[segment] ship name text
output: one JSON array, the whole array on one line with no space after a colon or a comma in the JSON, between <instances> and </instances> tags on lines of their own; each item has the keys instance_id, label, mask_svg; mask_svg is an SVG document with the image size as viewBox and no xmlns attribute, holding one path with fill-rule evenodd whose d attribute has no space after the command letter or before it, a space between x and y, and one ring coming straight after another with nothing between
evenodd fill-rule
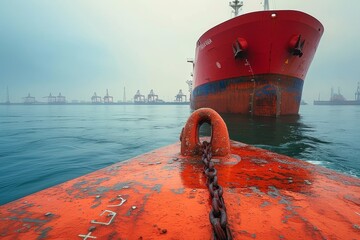
<instances>
[{"instance_id":1,"label":"ship name text","mask_svg":"<svg viewBox=\"0 0 360 240\"><path fill-rule=\"evenodd\" d=\"M204 48L212 43L212 40L210 39L205 40L203 43L202 43L197 46L201 49L199 50L201 50L205 49Z\"/></svg>"}]
</instances>

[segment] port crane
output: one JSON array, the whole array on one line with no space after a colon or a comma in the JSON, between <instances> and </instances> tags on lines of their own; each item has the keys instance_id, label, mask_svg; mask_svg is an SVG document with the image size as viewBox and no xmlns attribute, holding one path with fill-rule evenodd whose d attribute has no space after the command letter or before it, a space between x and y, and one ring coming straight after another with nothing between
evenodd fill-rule
<instances>
[{"instance_id":1,"label":"port crane","mask_svg":"<svg viewBox=\"0 0 360 240\"><path fill-rule=\"evenodd\" d=\"M158 100L158 95L155 94L152 88L150 92L148 95L148 102L157 102Z\"/></svg>"},{"instance_id":2,"label":"port crane","mask_svg":"<svg viewBox=\"0 0 360 240\"><path fill-rule=\"evenodd\" d=\"M101 98L99 95L98 97L95 91L94 94L91 98L92 103L101 103Z\"/></svg>"},{"instance_id":3,"label":"port crane","mask_svg":"<svg viewBox=\"0 0 360 240\"><path fill-rule=\"evenodd\" d=\"M183 102L183 98L185 98L185 102L187 102L187 97L184 93L183 95L182 89L180 89L178 94L175 96L176 100L174 101L179 102Z\"/></svg>"},{"instance_id":4,"label":"port crane","mask_svg":"<svg viewBox=\"0 0 360 240\"><path fill-rule=\"evenodd\" d=\"M141 102L145 102L145 96L140 93L140 90L137 90L136 94L134 96L134 102L137 103Z\"/></svg>"},{"instance_id":5,"label":"port crane","mask_svg":"<svg viewBox=\"0 0 360 240\"><path fill-rule=\"evenodd\" d=\"M103 99L104 101L104 103L113 103L113 96L110 96L108 92L108 89L106 89L106 94Z\"/></svg>"}]
</instances>

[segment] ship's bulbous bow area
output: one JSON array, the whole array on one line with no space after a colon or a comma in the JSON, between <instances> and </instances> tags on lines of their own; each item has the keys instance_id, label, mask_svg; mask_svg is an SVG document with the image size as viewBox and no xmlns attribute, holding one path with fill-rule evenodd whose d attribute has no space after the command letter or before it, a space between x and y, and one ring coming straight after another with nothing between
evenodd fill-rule
<instances>
[{"instance_id":1,"label":"ship's bulbous bow area","mask_svg":"<svg viewBox=\"0 0 360 240\"><path fill-rule=\"evenodd\" d=\"M201 36L197 44L194 68L194 89L192 97L192 108L197 109L203 107L210 107L219 112L227 112L267 116L280 115L298 114L304 80L314 56L321 37L323 33L323 26L318 20L307 14L297 11L283 10L285 11L263 11L246 14L232 19L212 28Z\"/></svg>"}]
</instances>

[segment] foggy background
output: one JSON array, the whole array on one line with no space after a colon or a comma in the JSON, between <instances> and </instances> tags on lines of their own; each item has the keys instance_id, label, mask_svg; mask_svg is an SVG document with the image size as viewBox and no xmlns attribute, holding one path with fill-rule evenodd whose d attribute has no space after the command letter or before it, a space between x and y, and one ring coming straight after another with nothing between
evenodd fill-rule
<instances>
[{"instance_id":1,"label":"foggy background","mask_svg":"<svg viewBox=\"0 0 360 240\"><path fill-rule=\"evenodd\" d=\"M109 94L114 97L114 101L123 100L124 87L126 87L126 99L130 100L138 89L146 96L152 88L164 101L173 101L179 89L188 94L187 81L193 68L186 60L194 57L196 40L208 29L232 17L228 0L186 0L180 1L150 0L105 0L101 1L89 0L0 0L0 102L6 102L6 86L9 88L11 102L20 102L29 93L39 101L45 101L44 96L62 93L68 100L89 100L95 92L102 97L109 88ZM344 1L312 0L270 0L270 9L290 9L303 11L317 18L324 26L325 30L316 54L305 81L302 99L310 103L320 95L322 100L329 100L331 86L336 92L339 86L343 95L349 100L354 99L354 93L360 80L360 48L359 44L360 34L360 2L353 0ZM244 0L244 6L241 13L262 10L262 1L252 0Z\"/></svg>"}]
</instances>

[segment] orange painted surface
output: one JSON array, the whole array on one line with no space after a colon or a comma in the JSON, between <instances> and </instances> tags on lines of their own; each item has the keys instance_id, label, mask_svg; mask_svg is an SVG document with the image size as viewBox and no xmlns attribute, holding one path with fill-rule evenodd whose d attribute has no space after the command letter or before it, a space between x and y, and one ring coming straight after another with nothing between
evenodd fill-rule
<instances>
[{"instance_id":1,"label":"orange painted surface","mask_svg":"<svg viewBox=\"0 0 360 240\"><path fill-rule=\"evenodd\" d=\"M89 235L89 227L95 226L90 235L102 239L211 239L211 226L209 222L210 198L205 183L206 179L202 172L203 164L198 157L187 157L180 155L180 142L137 157L127 161L118 163L98 171L28 196L0 207L0 239L81 239L80 235ZM301 161L236 142L231 142L231 157L214 157L218 173L219 183L224 187L224 197L227 209L229 226L235 239L360 239L360 179L342 175L333 171ZM93 224L91 220L107 222L113 217L113 221L108 225ZM121 200L118 195L127 200L121 206L115 207L108 206L119 204ZM116 212L115 216L107 216L109 212L99 215L105 210Z\"/></svg>"},{"instance_id":2,"label":"orange painted surface","mask_svg":"<svg viewBox=\"0 0 360 240\"><path fill-rule=\"evenodd\" d=\"M198 155L202 155L202 150L201 145L199 141L199 127L203 123L207 122L213 129L212 134L211 140L212 148L212 152L213 156L225 156L229 155L230 151L230 141L226 124L219 114L214 110L210 108L203 108L192 113L187 122L185 126L182 130L180 137L181 145L181 154L187 156Z\"/></svg>"}]
</instances>

